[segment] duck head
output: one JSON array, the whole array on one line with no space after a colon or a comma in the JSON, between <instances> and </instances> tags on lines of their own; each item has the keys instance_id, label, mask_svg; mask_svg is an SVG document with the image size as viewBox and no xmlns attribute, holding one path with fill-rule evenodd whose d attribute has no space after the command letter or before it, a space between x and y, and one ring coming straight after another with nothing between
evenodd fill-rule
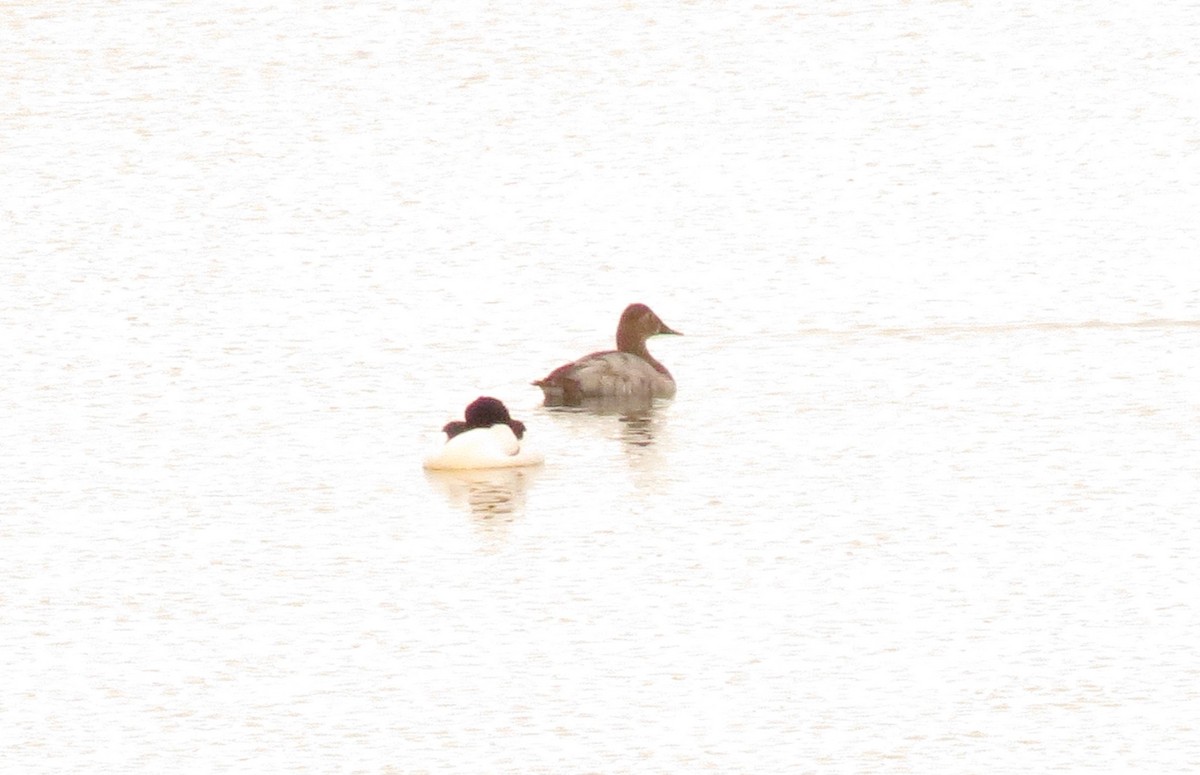
<instances>
[{"instance_id":1,"label":"duck head","mask_svg":"<svg viewBox=\"0 0 1200 775\"><path fill-rule=\"evenodd\" d=\"M473 401L465 410L465 421L453 421L444 426L443 431L451 438L463 432L477 428L484 428L499 424L505 424L509 426L518 439L522 438L526 427L521 421L512 419L505 405L500 401L492 397L482 396Z\"/></svg>"},{"instance_id":2,"label":"duck head","mask_svg":"<svg viewBox=\"0 0 1200 775\"><path fill-rule=\"evenodd\" d=\"M636 352L649 337L662 334L673 335L683 335L668 326L645 304L635 303L629 305L622 314L617 331L617 349L628 352Z\"/></svg>"}]
</instances>

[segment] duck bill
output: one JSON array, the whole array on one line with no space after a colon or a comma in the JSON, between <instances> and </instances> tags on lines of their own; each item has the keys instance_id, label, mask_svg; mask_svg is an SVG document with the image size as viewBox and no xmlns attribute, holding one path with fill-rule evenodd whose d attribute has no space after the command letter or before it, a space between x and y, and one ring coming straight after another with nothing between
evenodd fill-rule
<instances>
[{"instance_id":1,"label":"duck bill","mask_svg":"<svg viewBox=\"0 0 1200 775\"><path fill-rule=\"evenodd\" d=\"M662 324L658 334L674 335L678 335L683 336L682 332L677 331L672 329L664 323Z\"/></svg>"}]
</instances>

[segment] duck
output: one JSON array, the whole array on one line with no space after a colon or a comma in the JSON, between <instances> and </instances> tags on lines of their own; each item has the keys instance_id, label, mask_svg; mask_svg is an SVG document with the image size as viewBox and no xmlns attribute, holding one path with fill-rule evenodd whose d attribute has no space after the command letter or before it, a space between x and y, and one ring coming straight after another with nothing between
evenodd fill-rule
<instances>
[{"instance_id":1,"label":"duck","mask_svg":"<svg viewBox=\"0 0 1200 775\"><path fill-rule=\"evenodd\" d=\"M442 428L447 437L445 443L424 458L424 468L437 470L503 468L538 465L544 461L544 456L523 443L526 428L523 422L512 418L503 402L491 396L481 396L466 407L463 420L453 420Z\"/></svg>"},{"instance_id":2,"label":"duck","mask_svg":"<svg viewBox=\"0 0 1200 775\"><path fill-rule=\"evenodd\" d=\"M683 335L668 326L646 304L634 303L625 308L619 321L616 334L617 349L596 352L557 368L545 377L532 383L543 390L546 405L578 406L588 399L636 399L669 398L676 394L676 384L669 371L648 352L646 345L647 338L658 335Z\"/></svg>"}]
</instances>

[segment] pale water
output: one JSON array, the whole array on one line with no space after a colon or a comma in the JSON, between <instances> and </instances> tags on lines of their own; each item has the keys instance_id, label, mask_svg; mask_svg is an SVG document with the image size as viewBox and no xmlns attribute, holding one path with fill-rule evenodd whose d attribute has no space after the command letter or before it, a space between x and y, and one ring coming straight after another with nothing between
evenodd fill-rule
<instances>
[{"instance_id":1,"label":"pale water","mask_svg":"<svg viewBox=\"0 0 1200 775\"><path fill-rule=\"evenodd\" d=\"M332 4L321 8L263 4L9 3L0 13L0 358L0 517L0 770L7 772L1182 772L1200 769L1200 221L1200 9L1087 0L1063 4L859 3ZM650 342L680 383L678 398L645 413L549 411L529 383L567 360L611 345L617 315L630 301L644 301L686 336ZM502 398L548 456L544 468L472 477L424 474L419 457L441 426L481 393Z\"/></svg>"}]
</instances>

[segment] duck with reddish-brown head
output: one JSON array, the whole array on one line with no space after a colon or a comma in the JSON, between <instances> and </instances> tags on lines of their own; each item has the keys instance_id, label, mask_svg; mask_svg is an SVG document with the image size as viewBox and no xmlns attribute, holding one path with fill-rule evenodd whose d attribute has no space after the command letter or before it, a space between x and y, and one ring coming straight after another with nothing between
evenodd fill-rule
<instances>
[{"instance_id":1,"label":"duck with reddish-brown head","mask_svg":"<svg viewBox=\"0 0 1200 775\"><path fill-rule=\"evenodd\" d=\"M576 406L590 399L637 399L668 398L674 396L677 387L669 371L648 352L645 340L656 335L681 335L665 324L646 304L634 303L625 309L619 321L616 337L618 349L596 352L557 368L544 378L531 383L543 389L546 404Z\"/></svg>"}]
</instances>

